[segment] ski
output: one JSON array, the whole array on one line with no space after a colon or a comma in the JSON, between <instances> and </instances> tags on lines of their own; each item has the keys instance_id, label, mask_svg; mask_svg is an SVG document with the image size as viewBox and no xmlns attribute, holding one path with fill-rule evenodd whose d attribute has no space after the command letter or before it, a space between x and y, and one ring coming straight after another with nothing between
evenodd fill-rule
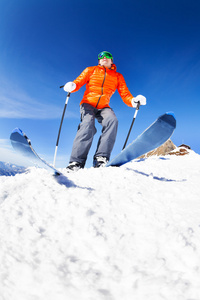
<instances>
[{"instance_id":1,"label":"ski","mask_svg":"<svg viewBox=\"0 0 200 300\"><path fill-rule=\"evenodd\" d=\"M176 121L175 117L173 113L166 113L162 115L153 123L140 135L130 144L109 162L107 163L106 167L113 166L120 166L149 152L157 148L167 141L173 133L176 127Z\"/></svg>"},{"instance_id":2,"label":"ski","mask_svg":"<svg viewBox=\"0 0 200 300\"><path fill-rule=\"evenodd\" d=\"M176 121L175 117L173 113L166 113L162 115L153 123L140 135L130 144L109 162L106 165L106 167L113 166L120 166L149 152L157 148L167 141L173 133L176 127ZM56 175L60 175L63 174L39 156L33 148L30 140L22 130L16 127L12 132L10 136L11 143L14 149L19 152L25 157L27 158L38 167L44 168Z\"/></svg>"},{"instance_id":3,"label":"ski","mask_svg":"<svg viewBox=\"0 0 200 300\"><path fill-rule=\"evenodd\" d=\"M61 175L62 173L52 166L39 156L33 148L30 140L27 136L21 129L17 128L15 128L12 132L10 136L11 143L14 149L25 157L29 159L35 166L42 168L44 168L49 171L55 174L56 175Z\"/></svg>"}]
</instances>

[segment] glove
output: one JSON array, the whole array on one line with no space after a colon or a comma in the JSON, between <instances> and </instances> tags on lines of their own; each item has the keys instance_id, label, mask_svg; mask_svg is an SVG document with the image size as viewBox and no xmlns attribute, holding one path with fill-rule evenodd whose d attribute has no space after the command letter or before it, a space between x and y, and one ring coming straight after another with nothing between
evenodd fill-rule
<instances>
[{"instance_id":1,"label":"glove","mask_svg":"<svg viewBox=\"0 0 200 300\"><path fill-rule=\"evenodd\" d=\"M139 95L137 96L132 99L132 107L136 108L138 103L139 101L140 103L140 105L146 105L146 97L143 96L143 95Z\"/></svg>"},{"instance_id":2,"label":"glove","mask_svg":"<svg viewBox=\"0 0 200 300\"><path fill-rule=\"evenodd\" d=\"M76 89L76 84L73 82L67 82L64 86L64 88L63 86L64 91L71 93L72 91Z\"/></svg>"}]
</instances>

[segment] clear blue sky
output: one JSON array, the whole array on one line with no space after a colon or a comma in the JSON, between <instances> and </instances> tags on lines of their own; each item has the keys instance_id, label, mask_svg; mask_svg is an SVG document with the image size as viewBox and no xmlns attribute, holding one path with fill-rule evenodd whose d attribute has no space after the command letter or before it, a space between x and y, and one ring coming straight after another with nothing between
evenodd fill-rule
<instances>
[{"instance_id":1,"label":"clear blue sky","mask_svg":"<svg viewBox=\"0 0 200 300\"><path fill-rule=\"evenodd\" d=\"M65 102L66 94L59 86L74 79L88 66L97 65L97 54L103 50L109 51L113 54L118 73L122 73L129 89L134 96L141 94L147 96L147 105L139 110L129 141L134 139L160 115L168 111L173 111L177 119L177 128L172 138L173 142L178 146L183 143L190 145L193 150L200 154L200 82L200 1L196 0L128 0L100 0L78 0L74 1L62 0L0 0L0 141L1 155L0 160L5 160L3 152L10 156L10 149L9 137L12 130L16 127L20 127L29 136L36 151L44 158L52 163L61 117ZM71 95L63 124L57 155L57 167L65 167L68 163L69 157L79 121L79 106L85 87ZM134 109L125 106L117 91L111 99L110 104L119 119L119 130L112 156L121 151L134 114ZM101 129L97 123L98 132L94 140L88 159L87 166L91 165L92 158Z\"/></svg>"}]
</instances>

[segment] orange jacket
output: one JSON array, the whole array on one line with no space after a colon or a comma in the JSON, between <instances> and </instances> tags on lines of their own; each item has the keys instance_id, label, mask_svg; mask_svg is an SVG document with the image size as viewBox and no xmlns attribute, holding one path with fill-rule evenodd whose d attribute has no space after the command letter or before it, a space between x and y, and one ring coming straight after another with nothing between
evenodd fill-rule
<instances>
[{"instance_id":1,"label":"orange jacket","mask_svg":"<svg viewBox=\"0 0 200 300\"><path fill-rule=\"evenodd\" d=\"M101 109L105 107L109 107L110 98L114 93L117 89L122 99L128 106L132 106L131 101L133 97L129 91L126 85L124 78L120 73L116 72L116 67L113 63L111 69L106 68L100 65L86 68L74 81L76 84L76 89L72 92L75 92L81 88L86 83L86 90L84 94L83 98L80 104L84 103L88 103L96 108Z\"/></svg>"}]
</instances>

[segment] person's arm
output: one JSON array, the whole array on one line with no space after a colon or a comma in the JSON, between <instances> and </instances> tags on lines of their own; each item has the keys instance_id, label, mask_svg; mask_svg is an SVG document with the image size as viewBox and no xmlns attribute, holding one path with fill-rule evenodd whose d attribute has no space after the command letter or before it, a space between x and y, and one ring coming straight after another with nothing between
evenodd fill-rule
<instances>
[{"instance_id":1,"label":"person's arm","mask_svg":"<svg viewBox=\"0 0 200 300\"><path fill-rule=\"evenodd\" d=\"M140 103L140 105L146 105L146 97L139 95L135 97L134 98L128 89L128 88L124 79L123 75L119 74L118 85L118 91L122 99L128 106L136 108L139 101Z\"/></svg>"},{"instance_id":2,"label":"person's arm","mask_svg":"<svg viewBox=\"0 0 200 300\"><path fill-rule=\"evenodd\" d=\"M132 101L133 97L129 90L128 89L127 85L126 84L125 80L122 74L119 74L118 81L118 85L117 89L122 99L125 103L127 105L131 107L132 107Z\"/></svg>"},{"instance_id":3,"label":"person's arm","mask_svg":"<svg viewBox=\"0 0 200 300\"><path fill-rule=\"evenodd\" d=\"M82 86L88 82L92 67L90 67L86 68L72 83L71 81L66 83L64 86L64 90L67 92L75 92L79 90Z\"/></svg>"}]
</instances>

